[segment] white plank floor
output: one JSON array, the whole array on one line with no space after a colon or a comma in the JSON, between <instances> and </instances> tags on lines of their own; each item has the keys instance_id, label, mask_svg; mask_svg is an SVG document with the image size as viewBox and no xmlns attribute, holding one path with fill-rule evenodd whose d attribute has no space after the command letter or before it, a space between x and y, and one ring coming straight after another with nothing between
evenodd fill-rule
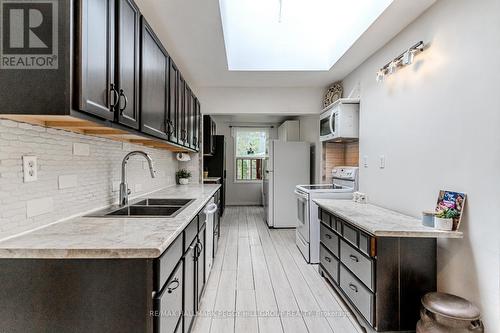
<instances>
[{"instance_id":1,"label":"white plank floor","mask_svg":"<svg viewBox=\"0 0 500 333\"><path fill-rule=\"evenodd\" d=\"M263 209L259 207L227 207L222 221L219 248L203 298L199 315L196 319L193 331L197 333L255 333L287 333L296 332L325 333L330 332L341 333L362 332L335 294L317 272L317 265L308 265L305 261L295 245L295 231L268 229L263 217Z\"/></svg>"}]
</instances>

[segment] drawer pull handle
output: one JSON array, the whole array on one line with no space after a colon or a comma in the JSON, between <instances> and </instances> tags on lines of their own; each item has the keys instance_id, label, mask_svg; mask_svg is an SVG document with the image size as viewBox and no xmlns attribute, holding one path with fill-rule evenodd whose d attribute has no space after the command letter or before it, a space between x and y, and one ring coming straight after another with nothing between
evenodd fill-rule
<instances>
[{"instance_id":1,"label":"drawer pull handle","mask_svg":"<svg viewBox=\"0 0 500 333\"><path fill-rule=\"evenodd\" d=\"M325 234L325 237L329 239L332 239L332 236L328 234Z\"/></svg>"},{"instance_id":2,"label":"drawer pull handle","mask_svg":"<svg viewBox=\"0 0 500 333\"><path fill-rule=\"evenodd\" d=\"M352 261L359 262L358 256L357 258L356 256L351 254L350 256L349 256Z\"/></svg>"},{"instance_id":3,"label":"drawer pull handle","mask_svg":"<svg viewBox=\"0 0 500 333\"><path fill-rule=\"evenodd\" d=\"M329 257L325 257L325 259L327 262L331 262L331 259Z\"/></svg>"},{"instance_id":4,"label":"drawer pull handle","mask_svg":"<svg viewBox=\"0 0 500 333\"><path fill-rule=\"evenodd\" d=\"M180 284L178 278L176 278L172 281L171 281L167 288L167 292L170 293L171 293L178 288ZM175 287L174 287L170 285L175 284Z\"/></svg>"},{"instance_id":5,"label":"drawer pull handle","mask_svg":"<svg viewBox=\"0 0 500 333\"><path fill-rule=\"evenodd\" d=\"M358 291L358 290L357 286L351 283L350 282L349 287L350 289L357 293Z\"/></svg>"}]
</instances>

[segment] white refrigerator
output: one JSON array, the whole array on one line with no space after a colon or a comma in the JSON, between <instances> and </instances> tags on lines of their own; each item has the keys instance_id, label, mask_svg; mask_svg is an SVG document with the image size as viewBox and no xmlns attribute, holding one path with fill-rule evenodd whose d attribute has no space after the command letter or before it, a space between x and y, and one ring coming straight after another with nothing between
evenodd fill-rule
<instances>
[{"instance_id":1,"label":"white refrigerator","mask_svg":"<svg viewBox=\"0 0 500 333\"><path fill-rule=\"evenodd\" d=\"M309 143L303 142L286 142L274 140L269 142L269 157L264 160L263 198L263 202L265 213L265 217L269 227L278 228L293 228L297 226L296 213L296 198L294 193L296 185L309 183L310 167L310 152Z\"/></svg>"}]
</instances>

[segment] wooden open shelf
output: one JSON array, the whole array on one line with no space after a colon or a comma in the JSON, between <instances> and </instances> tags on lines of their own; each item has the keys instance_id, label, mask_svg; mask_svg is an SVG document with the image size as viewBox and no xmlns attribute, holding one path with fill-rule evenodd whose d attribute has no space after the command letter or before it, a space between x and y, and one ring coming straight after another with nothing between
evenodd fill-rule
<instances>
[{"instance_id":1,"label":"wooden open shelf","mask_svg":"<svg viewBox=\"0 0 500 333\"><path fill-rule=\"evenodd\" d=\"M70 116L31 115L0 115L0 118L37 125L45 127L60 129L85 135L94 136L122 142L127 142L148 147L167 150L174 152L187 152L187 149L166 142L159 139L155 139L148 137L132 133L121 129L110 127L100 124Z\"/></svg>"}]
</instances>

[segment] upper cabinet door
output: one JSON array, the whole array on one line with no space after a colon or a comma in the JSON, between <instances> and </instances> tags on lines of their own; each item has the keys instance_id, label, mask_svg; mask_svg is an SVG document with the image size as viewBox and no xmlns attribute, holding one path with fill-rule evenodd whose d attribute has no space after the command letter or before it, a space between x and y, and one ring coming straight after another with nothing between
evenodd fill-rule
<instances>
[{"instance_id":1,"label":"upper cabinet door","mask_svg":"<svg viewBox=\"0 0 500 333\"><path fill-rule=\"evenodd\" d=\"M194 123L193 142L194 150L199 151L200 137L200 125L201 119L199 104L198 100L193 94L194 119Z\"/></svg>"},{"instance_id":2,"label":"upper cabinet door","mask_svg":"<svg viewBox=\"0 0 500 333\"><path fill-rule=\"evenodd\" d=\"M185 116L186 122L186 135L187 139L185 145L187 147L192 148L193 135L192 124L192 107L191 98L192 94L191 90L187 84L186 83L185 100L185 104L186 112Z\"/></svg>"},{"instance_id":3,"label":"upper cabinet door","mask_svg":"<svg viewBox=\"0 0 500 333\"><path fill-rule=\"evenodd\" d=\"M191 112L190 116L191 122L191 148L196 149L197 147L197 126L196 105L196 99L193 93L192 92L190 98Z\"/></svg>"},{"instance_id":4,"label":"upper cabinet door","mask_svg":"<svg viewBox=\"0 0 500 333\"><path fill-rule=\"evenodd\" d=\"M179 127L178 105L179 101L178 94L179 72L175 64L172 59L170 59L169 66L169 83L168 87L169 91L169 103L167 119L167 133L169 136L169 142L177 143L179 139Z\"/></svg>"},{"instance_id":5,"label":"upper cabinet door","mask_svg":"<svg viewBox=\"0 0 500 333\"><path fill-rule=\"evenodd\" d=\"M166 114L168 102L167 86L168 78L168 56L155 35L151 28L147 23L144 18L141 19L141 48L142 52L140 73L141 77L141 128L143 132L153 135L159 138L168 139L166 127Z\"/></svg>"},{"instance_id":6,"label":"upper cabinet door","mask_svg":"<svg viewBox=\"0 0 500 333\"><path fill-rule=\"evenodd\" d=\"M179 144L184 145L186 144L187 140L186 117L185 93L185 82L182 76L183 75L179 75L178 86L178 96L179 100L178 105L178 113L180 125L179 130Z\"/></svg>"},{"instance_id":7,"label":"upper cabinet door","mask_svg":"<svg viewBox=\"0 0 500 333\"><path fill-rule=\"evenodd\" d=\"M138 8L132 0L118 0L117 4L117 25L118 29L117 36L117 47L118 53L116 58L117 64L117 83L119 95L118 114L118 121L122 124L137 129L139 128L139 74L140 20L140 13Z\"/></svg>"},{"instance_id":8,"label":"upper cabinet door","mask_svg":"<svg viewBox=\"0 0 500 333\"><path fill-rule=\"evenodd\" d=\"M105 119L114 120L114 108L118 102L118 95L119 93L115 84L114 71L114 21L114 0L80 0L78 10L79 21L77 25L79 41L77 41L78 55L79 62L77 64L78 68L76 81L78 86L77 92L78 96L79 109Z\"/></svg>"}]
</instances>

